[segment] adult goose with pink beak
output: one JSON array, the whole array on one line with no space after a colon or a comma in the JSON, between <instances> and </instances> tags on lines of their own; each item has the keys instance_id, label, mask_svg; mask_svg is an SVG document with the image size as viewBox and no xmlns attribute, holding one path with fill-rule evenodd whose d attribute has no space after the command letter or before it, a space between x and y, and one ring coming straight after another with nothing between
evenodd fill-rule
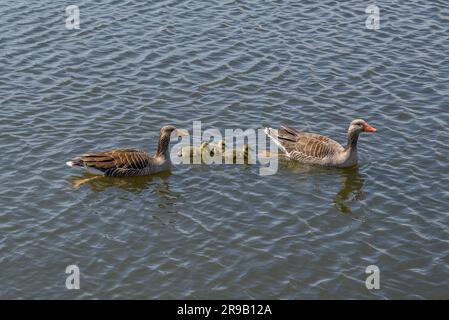
<instances>
[{"instance_id":1,"label":"adult goose with pink beak","mask_svg":"<svg viewBox=\"0 0 449 320\"><path fill-rule=\"evenodd\" d=\"M284 125L279 129L265 128L265 132L279 147L282 151L282 155L290 159L303 163L342 168L354 166L358 162L357 149L357 144L360 133L365 132L375 132L378 130L361 119L357 119L352 121L349 127L347 135L347 145L345 147L328 137L314 133L301 132L293 128Z\"/></svg>"}]
</instances>

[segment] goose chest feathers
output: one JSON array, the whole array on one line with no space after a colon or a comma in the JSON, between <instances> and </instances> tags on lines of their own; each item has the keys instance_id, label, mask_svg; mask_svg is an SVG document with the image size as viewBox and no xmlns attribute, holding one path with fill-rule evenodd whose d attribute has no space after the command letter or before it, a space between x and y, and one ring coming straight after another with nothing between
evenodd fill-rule
<instances>
[{"instance_id":1,"label":"goose chest feathers","mask_svg":"<svg viewBox=\"0 0 449 320\"><path fill-rule=\"evenodd\" d=\"M342 168L349 167L357 164L358 159L357 152L357 144L360 133L365 132L376 132L377 130L362 119L357 119L352 121L349 127L347 135L347 145L344 147L339 143L328 137L313 133L301 132L291 127L283 125L279 129L265 128L265 132L279 147L282 151L282 154L289 159L298 161L303 163Z\"/></svg>"},{"instance_id":2,"label":"goose chest feathers","mask_svg":"<svg viewBox=\"0 0 449 320\"><path fill-rule=\"evenodd\" d=\"M124 177L127 176L140 176L152 174L164 171L170 170L171 166L171 162L169 148L170 138L173 132L178 136L184 136L189 135L187 131L179 129L173 126L169 125L161 128L157 148L156 154L153 156L142 150L122 148L101 152L87 153L76 157L65 163L71 167L85 168L88 172L95 174L100 174L106 176Z\"/></svg>"}]
</instances>

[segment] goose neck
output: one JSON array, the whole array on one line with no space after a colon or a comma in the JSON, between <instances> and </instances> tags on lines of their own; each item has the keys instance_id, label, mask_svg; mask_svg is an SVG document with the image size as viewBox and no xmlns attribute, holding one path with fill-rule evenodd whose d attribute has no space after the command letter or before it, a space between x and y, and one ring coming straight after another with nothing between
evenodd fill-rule
<instances>
[{"instance_id":1,"label":"goose neck","mask_svg":"<svg viewBox=\"0 0 449 320\"><path fill-rule=\"evenodd\" d=\"M160 157L169 158L169 150L170 136L167 134L161 133L159 138L158 143L157 149L156 156Z\"/></svg>"}]
</instances>

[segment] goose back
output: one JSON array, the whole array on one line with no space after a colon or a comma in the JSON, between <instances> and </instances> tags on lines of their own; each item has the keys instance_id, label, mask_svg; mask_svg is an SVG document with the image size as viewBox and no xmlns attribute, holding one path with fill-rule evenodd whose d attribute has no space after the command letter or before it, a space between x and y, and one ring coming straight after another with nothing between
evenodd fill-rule
<instances>
[{"instance_id":1,"label":"goose back","mask_svg":"<svg viewBox=\"0 0 449 320\"><path fill-rule=\"evenodd\" d=\"M344 152L344 148L337 142L328 137L313 133L301 132L293 128L283 125L278 131L278 139L284 148L289 157L294 160L312 162L321 162L325 159L330 159L337 156L342 152Z\"/></svg>"},{"instance_id":2,"label":"goose back","mask_svg":"<svg viewBox=\"0 0 449 320\"><path fill-rule=\"evenodd\" d=\"M157 157L153 157L143 150L122 148L124 149L115 149L103 152L92 153L84 154L72 160L74 166L78 166L86 168L90 173L102 174L106 176L114 176L118 177L131 176L139 176L160 171L165 168L166 161L163 161Z\"/></svg>"}]
</instances>

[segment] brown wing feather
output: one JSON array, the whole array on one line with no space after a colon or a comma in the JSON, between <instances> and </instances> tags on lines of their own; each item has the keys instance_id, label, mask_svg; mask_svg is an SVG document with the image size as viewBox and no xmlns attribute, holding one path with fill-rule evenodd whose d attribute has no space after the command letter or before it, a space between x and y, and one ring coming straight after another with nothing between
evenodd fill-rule
<instances>
[{"instance_id":1,"label":"brown wing feather","mask_svg":"<svg viewBox=\"0 0 449 320\"><path fill-rule=\"evenodd\" d=\"M301 132L293 128L286 126L282 126L278 131L278 137L279 141L289 154L292 159L309 161L320 160L326 157L331 156L345 149L337 142L327 137L318 134Z\"/></svg>"},{"instance_id":2,"label":"brown wing feather","mask_svg":"<svg viewBox=\"0 0 449 320\"><path fill-rule=\"evenodd\" d=\"M322 159L333 155L341 151L343 147L335 141L327 137L316 134L308 133L302 133L298 138L296 142L285 146L291 157L298 160L305 160Z\"/></svg>"},{"instance_id":3,"label":"brown wing feather","mask_svg":"<svg viewBox=\"0 0 449 320\"><path fill-rule=\"evenodd\" d=\"M95 153L85 154L77 158L83 162L84 166L102 171L106 175L110 175L119 176L135 174L137 171L142 170L149 166L150 162L154 159L149 154L142 150L130 149L116 149L108 151Z\"/></svg>"}]
</instances>

